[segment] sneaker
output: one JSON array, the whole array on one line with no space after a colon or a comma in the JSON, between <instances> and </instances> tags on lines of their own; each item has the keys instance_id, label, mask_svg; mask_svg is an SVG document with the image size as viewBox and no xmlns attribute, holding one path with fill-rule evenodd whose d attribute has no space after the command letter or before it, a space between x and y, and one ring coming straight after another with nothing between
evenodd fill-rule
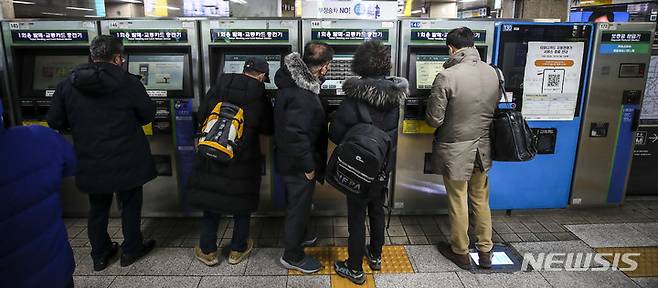
<instances>
[{"instance_id":1,"label":"sneaker","mask_svg":"<svg viewBox=\"0 0 658 288\"><path fill-rule=\"evenodd\" d=\"M382 269L382 260L381 256L377 258L375 258L371 252L370 248L370 244L366 246L365 254L369 266L372 270L379 271Z\"/></svg>"},{"instance_id":2,"label":"sneaker","mask_svg":"<svg viewBox=\"0 0 658 288\"><path fill-rule=\"evenodd\" d=\"M236 251L230 251L229 255L228 256L228 263L232 265L234 265L238 264L248 257L253 249L254 244L252 239L248 239L247 244L247 248L246 250L242 252Z\"/></svg>"},{"instance_id":3,"label":"sneaker","mask_svg":"<svg viewBox=\"0 0 658 288\"><path fill-rule=\"evenodd\" d=\"M197 246L197 247L194 248L194 253L197 260L210 267L217 265L219 262L219 260L217 256L217 252L213 252L206 254L203 252L201 248Z\"/></svg>"},{"instance_id":4,"label":"sneaker","mask_svg":"<svg viewBox=\"0 0 658 288\"><path fill-rule=\"evenodd\" d=\"M93 262L93 267L94 271L101 271L105 269L109 266L110 262L111 259L115 257L118 252L119 248L119 244L116 242L111 242L111 245L109 251L108 251L99 259L98 260L94 259Z\"/></svg>"},{"instance_id":5,"label":"sneaker","mask_svg":"<svg viewBox=\"0 0 658 288\"><path fill-rule=\"evenodd\" d=\"M463 255L457 254L453 252L450 245L448 244L441 244L443 245L439 245L439 252L445 257L450 260L460 268L466 270L470 270L471 267L470 262L470 258L468 254Z\"/></svg>"},{"instance_id":6,"label":"sneaker","mask_svg":"<svg viewBox=\"0 0 658 288\"><path fill-rule=\"evenodd\" d=\"M151 239L143 242L141 251L137 253L132 255L128 254L122 254L120 262L121 267L125 267L130 265L134 263L141 258L145 256L154 249L156 243L155 240Z\"/></svg>"},{"instance_id":7,"label":"sneaker","mask_svg":"<svg viewBox=\"0 0 658 288\"><path fill-rule=\"evenodd\" d=\"M479 261L478 259L479 264L479 268L480 267L484 269L490 269L492 266L492 253L490 252L484 252L478 251L478 255Z\"/></svg>"},{"instance_id":8,"label":"sneaker","mask_svg":"<svg viewBox=\"0 0 658 288\"><path fill-rule=\"evenodd\" d=\"M280 259L281 264L286 268L298 271L307 274L315 273L321 270L322 266L321 263L312 257L307 255L305 255L303 259L298 262L294 262L286 260L282 257Z\"/></svg>"},{"instance_id":9,"label":"sneaker","mask_svg":"<svg viewBox=\"0 0 658 288\"><path fill-rule=\"evenodd\" d=\"M316 245L318 238L317 236L308 236L308 238L304 240L301 244L302 247L311 247Z\"/></svg>"},{"instance_id":10,"label":"sneaker","mask_svg":"<svg viewBox=\"0 0 658 288\"><path fill-rule=\"evenodd\" d=\"M334 264L334 268L337 274L342 277L347 279L356 284L361 285L366 282L366 278L364 272L362 271L353 270L346 265L348 264L344 261L336 261Z\"/></svg>"}]
</instances>

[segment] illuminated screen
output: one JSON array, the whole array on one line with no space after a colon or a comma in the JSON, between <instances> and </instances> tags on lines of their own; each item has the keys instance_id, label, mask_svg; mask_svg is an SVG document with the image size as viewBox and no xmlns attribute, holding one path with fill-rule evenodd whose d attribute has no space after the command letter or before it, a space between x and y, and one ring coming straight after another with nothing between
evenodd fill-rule
<instances>
[{"instance_id":1,"label":"illuminated screen","mask_svg":"<svg viewBox=\"0 0 658 288\"><path fill-rule=\"evenodd\" d=\"M129 55L128 64L128 71L133 74L139 75L143 78L141 80L147 90L183 90L185 55Z\"/></svg>"},{"instance_id":2,"label":"illuminated screen","mask_svg":"<svg viewBox=\"0 0 658 288\"><path fill-rule=\"evenodd\" d=\"M431 89L434 80L437 74L443 70L444 70L443 65L450 57L447 55L429 55L416 55L416 89Z\"/></svg>"},{"instance_id":3,"label":"illuminated screen","mask_svg":"<svg viewBox=\"0 0 658 288\"><path fill-rule=\"evenodd\" d=\"M265 83L265 88L269 90L273 90L277 89L277 88L274 82L274 76L277 70L279 70L281 66L281 55L244 55L226 54L224 57L224 62L223 73L242 73L243 71L245 61L250 57L257 57L263 59L268 62L270 74L269 72L270 83Z\"/></svg>"},{"instance_id":4,"label":"illuminated screen","mask_svg":"<svg viewBox=\"0 0 658 288\"><path fill-rule=\"evenodd\" d=\"M79 65L84 64L88 62L88 56L80 55L64 56L43 55L34 57L34 61L33 90L40 90L55 89L58 83L67 77L73 69Z\"/></svg>"},{"instance_id":5,"label":"illuminated screen","mask_svg":"<svg viewBox=\"0 0 658 288\"><path fill-rule=\"evenodd\" d=\"M321 89L342 89L342 85L343 81L349 78L358 77L351 70L351 66L353 59L353 55L345 54L334 55L330 68L329 73L325 77L326 81L322 85Z\"/></svg>"}]
</instances>

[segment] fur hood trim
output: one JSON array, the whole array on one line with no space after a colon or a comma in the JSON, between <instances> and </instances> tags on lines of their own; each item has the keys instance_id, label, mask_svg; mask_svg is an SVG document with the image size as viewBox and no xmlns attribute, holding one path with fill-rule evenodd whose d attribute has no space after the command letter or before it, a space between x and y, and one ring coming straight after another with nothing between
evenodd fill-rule
<instances>
[{"instance_id":1,"label":"fur hood trim","mask_svg":"<svg viewBox=\"0 0 658 288\"><path fill-rule=\"evenodd\" d=\"M290 73L291 77L299 88L313 92L315 94L319 94L320 90L320 82L317 77L313 75L307 65L303 61L300 54L295 52L286 56L284 60L287 69Z\"/></svg>"},{"instance_id":2,"label":"fur hood trim","mask_svg":"<svg viewBox=\"0 0 658 288\"><path fill-rule=\"evenodd\" d=\"M409 93L409 85L406 79L399 77L387 77L383 78L351 78L343 82L343 89L347 97L348 97L364 101L376 107L384 107L390 105L398 105L406 98Z\"/></svg>"}]
</instances>

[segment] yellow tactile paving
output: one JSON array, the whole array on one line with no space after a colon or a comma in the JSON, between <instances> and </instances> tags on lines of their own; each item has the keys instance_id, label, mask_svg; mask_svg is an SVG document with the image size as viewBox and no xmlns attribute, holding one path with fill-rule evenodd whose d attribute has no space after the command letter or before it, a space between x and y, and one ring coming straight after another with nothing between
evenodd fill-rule
<instances>
[{"instance_id":1,"label":"yellow tactile paving","mask_svg":"<svg viewBox=\"0 0 658 288\"><path fill-rule=\"evenodd\" d=\"M353 283L349 280L341 277L337 275L331 275L331 287L334 288L350 288L354 287L363 288L374 288L376 287L373 275L371 274L366 274L366 282L362 285L357 285Z\"/></svg>"},{"instance_id":2,"label":"yellow tactile paving","mask_svg":"<svg viewBox=\"0 0 658 288\"><path fill-rule=\"evenodd\" d=\"M374 271L374 273L400 274L401 273L414 273L413 268L406 252L404 246L384 246L382 253L382 271ZM333 268L333 262L340 260L346 260L348 255L347 247L311 247L304 249L306 253L314 257L323 264L323 269L316 274L321 275L335 275L335 272ZM367 274L372 274L373 272L369 267L364 257L363 266L364 272ZM289 270L288 275L302 275L302 273L293 270Z\"/></svg>"},{"instance_id":3,"label":"yellow tactile paving","mask_svg":"<svg viewBox=\"0 0 658 288\"><path fill-rule=\"evenodd\" d=\"M658 277L658 247L633 247L629 248L595 248L596 252L601 253L638 253L641 255L630 258L638 262L638 268L633 271L621 271L630 277ZM618 268L622 269L630 266L622 261L619 261ZM612 264L614 257L604 257Z\"/></svg>"}]
</instances>

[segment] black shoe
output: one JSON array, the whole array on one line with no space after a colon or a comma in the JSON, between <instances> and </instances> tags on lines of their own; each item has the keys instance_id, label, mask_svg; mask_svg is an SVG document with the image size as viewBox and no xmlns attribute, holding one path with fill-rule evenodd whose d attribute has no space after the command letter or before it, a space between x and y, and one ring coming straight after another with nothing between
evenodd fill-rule
<instances>
[{"instance_id":1,"label":"black shoe","mask_svg":"<svg viewBox=\"0 0 658 288\"><path fill-rule=\"evenodd\" d=\"M314 258L306 254L301 261L297 262L289 261L281 257L279 262L287 269L296 270L303 273L308 274L314 273L320 271L322 267L321 263Z\"/></svg>"},{"instance_id":2,"label":"black shoe","mask_svg":"<svg viewBox=\"0 0 658 288\"><path fill-rule=\"evenodd\" d=\"M111 245L108 251L99 259L98 260L94 259L93 262L93 267L94 271L101 271L105 269L109 266L110 262L110 261L117 253L119 249L119 246L117 242L111 242Z\"/></svg>"},{"instance_id":3,"label":"black shoe","mask_svg":"<svg viewBox=\"0 0 658 288\"><path fill-rule=\"evenodd\" d=\"M334 268L337 274L342 277L347 279L356 284L361 285L366 282L366 278L364 272L362 271L353 270L346 265L348 264L344 261L336 261L334 264Z\"/></svg>"},{"instance_id":4,"label":"black shoe","mask_svg":"<svg viewBox=\"0 0 658 288\"><path fill-rule=\"evenodd\" d=\"M377 258L372 254L370 248L370 244L366 246L365 254L369 266L372 270L379 271L382 269L382 260L381 255Z\"/></svg>"},{"instance_id":5,"label":"black shoe","mask_svg":"<svg viewBox=\"0 0 658 288\"><path fill-rule=\"evenodd\" d=\"M122 254L120 262L121 267L125 267L130 265L134 263L138 260L146 255L150 252L152 251L156 244L155 240L150 239L152 240L147 240L143 242L141 251L137 253L132 255L128 254Z\"/></svg>"}]
</instances>

